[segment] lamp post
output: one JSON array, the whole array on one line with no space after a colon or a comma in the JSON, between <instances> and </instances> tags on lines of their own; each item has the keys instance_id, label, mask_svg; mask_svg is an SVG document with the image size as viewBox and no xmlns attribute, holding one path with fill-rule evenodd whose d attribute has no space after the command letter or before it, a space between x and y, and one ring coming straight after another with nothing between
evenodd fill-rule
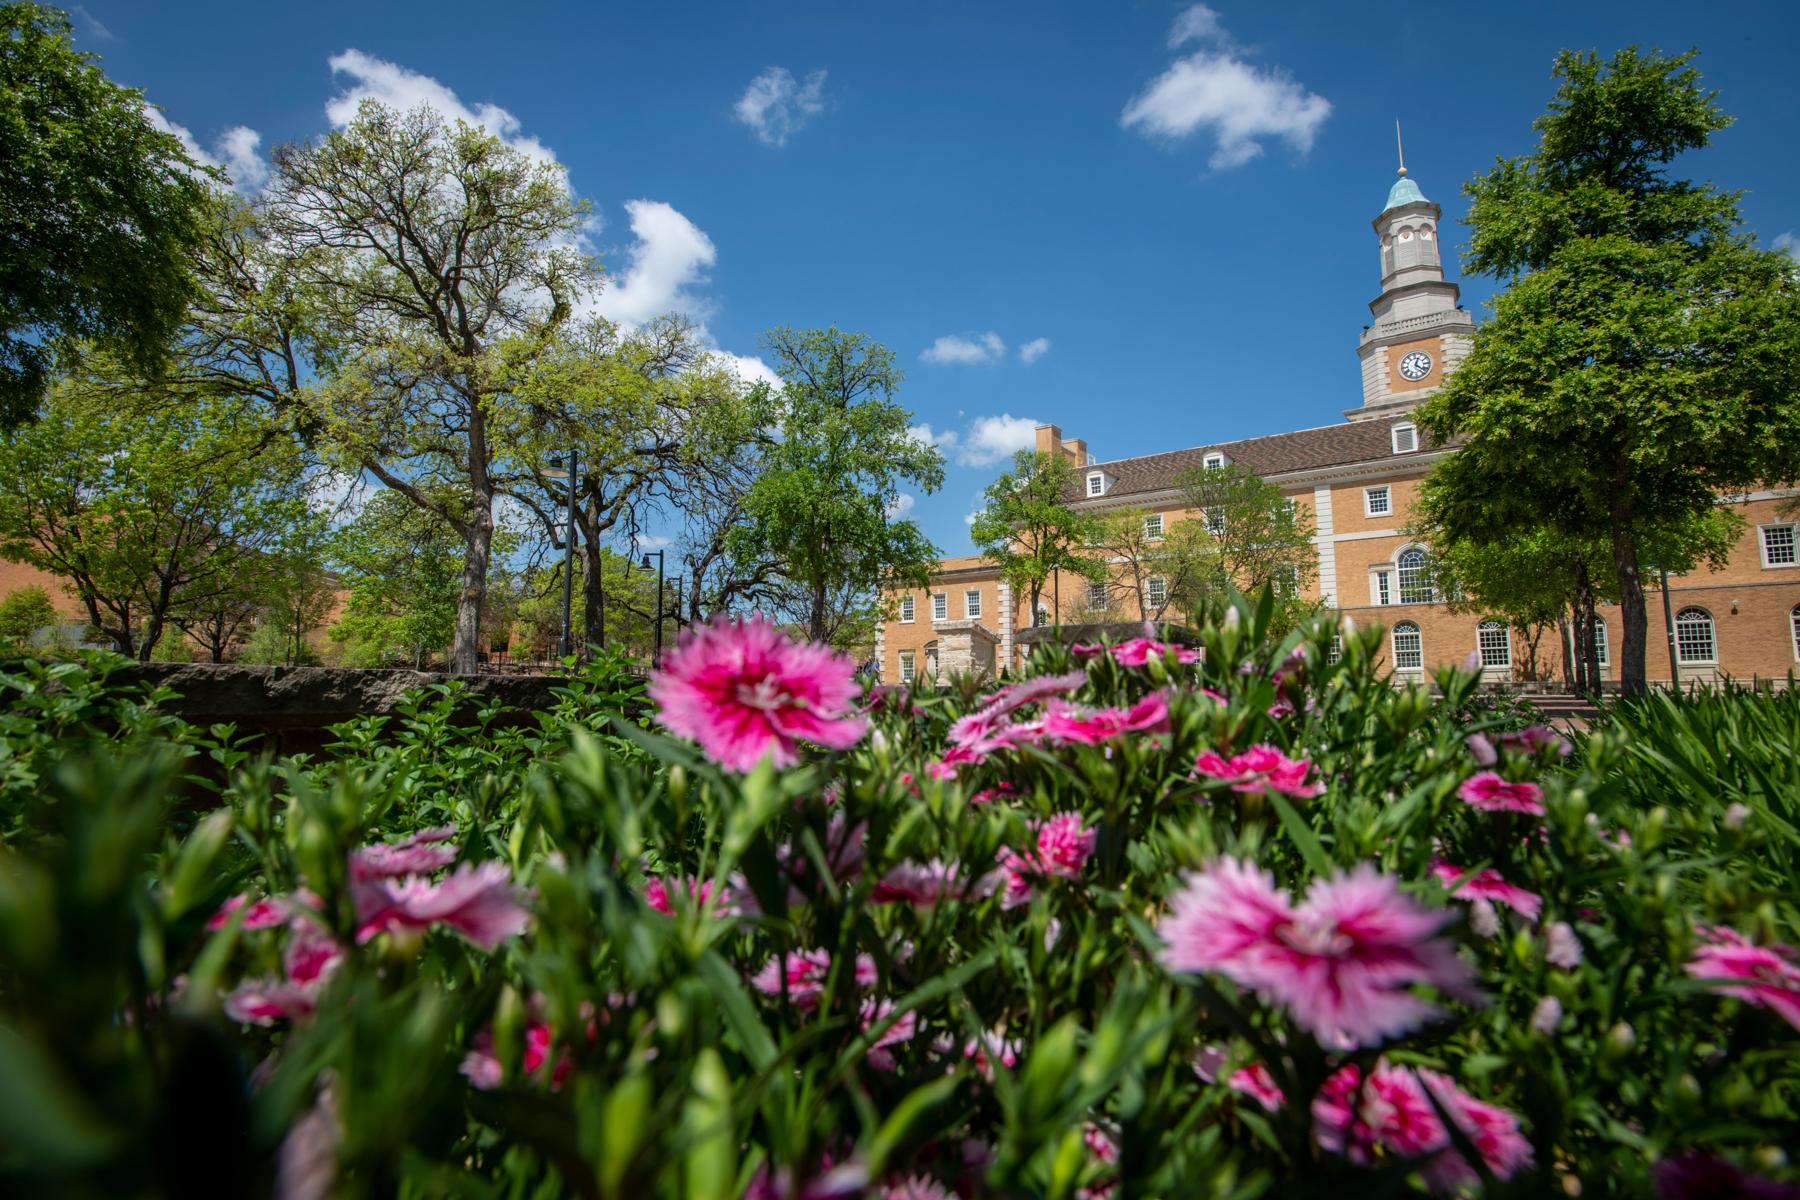
<instances>
[{"instance_id":1,"label":"lamp post","mask_svg":"<svg viewBox=\"0 0 1800 1200\"><path fill-rule=\"evenodd\" d=\"M653 668L659 668L662 650L663 599L664 583L664 567L665 551L659 550L652 552L645 552L642 557L642 566L648 571L653 556L657 561L657 589L655 623L655 640L653 656Z\"/></svg>"},{"instance_id":2,"label":"lamp post","mask_svg":"<svg viewBox=\"0 0 1800 1200\"><path fill-rule=\"evenodd\" d=\"M549 479L567 478L564 549L565 562L561 632L559 643L559 657L566 658L572 654L572 599L575 529L574 511L578 476L578 453L571 448L566 461L559 457L552 457L544 473Z\"/></svg>"},{"instance_id":3,"label":"lamp post","mask_svg":"<svg viewBox=\"0 0 1800 1200\"><path fill-rule=\"evenodd\" d=\"M1664 610L1671 678L1671 686L1673 691L1680 693L1680 681L1676 631L1673 623L1667 569L1659 566L1660 586Z\"/></svg>"}]
</instances>

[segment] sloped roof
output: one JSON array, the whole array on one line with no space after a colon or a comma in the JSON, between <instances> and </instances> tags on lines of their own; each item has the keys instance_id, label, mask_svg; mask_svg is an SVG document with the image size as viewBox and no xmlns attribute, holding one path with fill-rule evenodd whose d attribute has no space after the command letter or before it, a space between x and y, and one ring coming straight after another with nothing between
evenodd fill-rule
<instances>
[{"instance_id":1,"label":"sloped roof","mask_svg":"<svg viewBox=\"0 0 1800 1200\"><path fill-rule=\"evenodd\" d=\"M1264 477L1376 461L1394 461L1417 456L1393 454L1391 428L1412 422L1408 416L1386 419L1348 421L1328 426L1088 465L1083 471L1102 470L1115 481L1107 488L1106 497L1159 491L1174 487L1176 479L1186 471L1203 467L1206 454L1223 451L1228 461ZM1438 448L1419 430L1420 453Z\"/></svg>"}]
</instances>

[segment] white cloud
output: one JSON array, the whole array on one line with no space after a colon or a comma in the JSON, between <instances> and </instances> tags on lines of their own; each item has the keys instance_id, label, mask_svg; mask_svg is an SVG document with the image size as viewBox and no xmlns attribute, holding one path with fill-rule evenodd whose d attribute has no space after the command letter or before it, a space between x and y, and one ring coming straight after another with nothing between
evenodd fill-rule
<instances>
[{"instance_id":1,"label":"white cloud","mask_svg":"<svg viewBox=\"0 0 1800 1200\"><path fill-rule=\"evenodd\" d=\"M114 36L107 26L93 16L83 5L75 4L70 11L78 15L92 36L101 41L112 41Z\"/></svg>"},{"instance_id":2,"label":"white cloud","mask_svg":"<svg viewBox=\"0 0 1800 1200\"><path fill-rule=\"evenodd\" d=\"M178 139L187 155L201 166L223 170L229 176L237 190L247 195L259 190L268 177L269 165L258 152L260 133L243 126L234 126L224 131L214 142L212 152L202 148L188 128L171 121L157 108L145 104L144 113L151 126Z\"/></svg>"},{"instance_id":3,"label":"white cloud","mask_svg":"<svg viewBox=\"0 0 1800 1200\"><path fill-rule=\"evenodd\" d=\"M824 109L823 87L828 73L822 69L810 73L802 85L786 67L771 67L754 78L734 106L734 116L737 121L750 127L763 144L781 147L815 115Z\"/></svg>"},{"instance_id":4,"label":"white cloud","mask_svg":"<svg viewBox=\"0 0 1800 1200\"><path fill-rule=\"evenodd\" d=\"M1007 347L997 333L990 331L983 334L941 336L919 356L923 361L936 365L991 365L1003 358Z\"/></svg>"},{"instance_id":5,"label":"white cloud","mask_svg":"<svg viewBox=\"0 0 1800 1200\"><path fill-rule=\"evenodd\" d=\"M1198 4L1179 15L1170 33L1171 47L1197 40L1213 44L1173 63L1123 109L1121 125L1149 136L1176 140L1204 130L1216 141L1209 165L1221 170L1243 165L1263 153L1263 140L1278 137L1299 153L1306 153L1331 110L1329 100L1310 92L1278 69L1262 69L1239 58L1212 10Z\"/></svg>"},{"instance_id":6,"label":"white cloud","mask_svg":"<svg viewBox=\"0 0 1800 1200\"><path fill-rule=\"evenodd\" d=\"M914 508L916 504L916 498L908 493L900 492L885 511L888 520L897 520L905 518Z\"/></svg>"},{"instance_id":7,"label":"white cloud","mask_svg":"<svg viewBox=\"0 0 1800 1200\"><path fill-rule=\"evenodd\" d=\"M721 350L714 350L711 355L732 370L746 383L764 382L776 389L782 388L782 380L766 362L757 356L742 356Z\"/></svg>"},{"instance_id":8,"label":"white cloud","mask_svg":"<svg viewBox=\"0 0 1800 1200\"><path fill-rule=\"evenodd\" d=\"M1787 231L1776 236L1772 242L1772 249L1785 252L1791 256L1800 259L1800 240L1793 231Z\"/></svg>"},{"instance_id":9,"label":"white cloud","mask_svg":"<svg viewBox=\"0 0 1800 1200\"><path fill-rule=\"evenodd\" d=\"M1052 344L1049 338L1038 337L1021 345L1018 349L1020 360L1028 365L1035 362L1050 350Z\"/></svg>"},{"instance_id":10,"label":"white cloud","mask_svg":"<svg viewBox=\"0 0 1800 1200\"><path fill-rule=\"evenodd\" d=\"M520 121L514 114L492 102L469 107L450 88L433 78L355 49L348 49L327 60L334 74L348 77L346 87L326 103L326 116L333 126L343 128L351 122L362 100L371 99L405 112L425 105L447 117L480 127L512 147L541 162L557 162L554 154L535 137L522 135Z\"/></svg>"},{"instance_id":11,"label":"white cloud","mask_svg":"<svg viewBox=\"0 0 1800 1200\"><path fill-rule=\"evenodd\" d=\"M977 418L957 444L955 454L958 463L965 466L987 466L1011 457L1018 450L1032 448L1035 444L1037 422L1033 419L1002 414Z\"/></svg>"},{"instance_id":12,"label":"white cloud","mask_svg":"<svg viewBox=\"0 0 1800 1200\"><path fill-rule=\"evenodd\" d=\"M1176 48L1190 41L1216 42L1228 44L1230 40L1223 27L1218 13L1204 4L1195 4L1178 15L1170 31L1168 42L1169 48Z\"/></svg>"},{"instance_id":13,"label":"white cloud","mask_svg":"<svg viewBox=\"0 0 1800 1200\"><path fill-rule=\"evenodd\" d=\"M954 448L958 441L958 435L953 431L948 430L940 432L934 430L931 425L923 423L908 427L907 432L912 439L923 441L944 449Z\"/></svg>"},{"instance_id":14,"label":"white cloud","mask_svg":"<svg viewBox=\"0 0 1800 1200\"><path fill-rule=\"evenodd\" d=\"M705 283L704 271L715 263L718 252L709 237L684 215L666 202L638 199L625 204L635 242L626 253L626 264L596 299L594 308L607 318L631 327L671 312L680 312L696 319L703 319L711 304L689 290L693 285Z\"/></svg>"},{"instance_id":15,"label":"white cloud","mask_svg":"<svg viewBox=\"0 0 1800 1200\"><path fill-rule=\"evenodd\" d=\"M646 550L653 551L666 548L672 544L670 538L652 534L641 533L632 538L634 549L641 552Z\"/></svg>"}]
</instances>

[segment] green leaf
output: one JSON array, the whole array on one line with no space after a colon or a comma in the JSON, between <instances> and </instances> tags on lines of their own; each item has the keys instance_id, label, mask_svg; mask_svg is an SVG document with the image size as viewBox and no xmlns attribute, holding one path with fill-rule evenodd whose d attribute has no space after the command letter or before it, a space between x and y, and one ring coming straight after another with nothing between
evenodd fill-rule
<instances>
[{"instance_id":1,"label":"green leaf","mask_svg":"<svg viewBox=\"0 0 1800 1200\"><path fill-rule=\"evenodd\" d=\"M1268 795L1286 831L1295 844L1309 868L1319 877L1328 877L1333 873L1333 867L1315 833L1284 796L1277 792L1269 791Z\"/></svg>"}]
</instances>

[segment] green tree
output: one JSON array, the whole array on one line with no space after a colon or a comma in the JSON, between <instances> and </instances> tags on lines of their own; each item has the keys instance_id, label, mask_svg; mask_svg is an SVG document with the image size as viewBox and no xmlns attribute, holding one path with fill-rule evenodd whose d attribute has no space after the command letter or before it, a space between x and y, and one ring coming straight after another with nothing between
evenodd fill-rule
<instances>
[{"instance_id":1,"label":"green tree","mask_svg":"<svg viewBox=\"0 0 1800 1200\"><path fill-rule=\"evenodd\" d=\"M1164 554L1172 603L1186 613L1199 612L1224 601L1232 587L1249 594L1270 587L1278 605L1278 628L1289 629L1313 606L1304 597L1317 571L1312 522L1279 488L1239 465L1193 469L1177 477L1176 484L1190 516L1169 526Z\"/></svg>"},{"instance_id":2,"label":"green tree","mask_svg":"<svg viewBox=\"0 0 1800 1200\"><path fill-rule=\"evenodd\" d=\"M770 331L763 339L783 388L773 399L771 422L778 432L744 501L744 524L733 539L738 553L780 561L784 575L799 588L798 607L813 640L828 641L838 625L864 606L878 585L894 580L924 584L938 552L914 521L889 519L903 482L930 493L943 483L941 452L907 432L912 415L893 400L902 378L889 350L863 335L835 329L797 330L783 327Z\"/></svg>"},{"instance_id":3,"label":"green tree","mask_svg":"<svg viewBox=\"0 0 1800 1200\"><path fill-rule=\"evenodd\" d=\"M1646 527L1677 531L1724 493L1800 477L1800 282L1788 256L1759 250L1739 228L1738 196L1710 184L1670 177L1668 165L1730 124L1685 54L1673 58L1626 48L1604 64L1594 53L1558 55L1556 96L1534 126L1540 136L1534 153L1504 161L1466 186L1473 234L1464 267L1505 282L1467 360L1417 416L1436 440L1466 439L1451 461L1468 509L1485 508L1487 521L1606 542L1622 613L1621 684L1628 693L1644 688L1647 622L1639 539Z\"/></svg>"},{"instance_id":4,"label":"green tree","mask_svg":"<svg viewBox=\"0 0 1800 1200\"><path fill-rule=\"evenodd\" d=\"M346 665L369 666L405 663L422 670L433 655L449 646L455 634L462 578L463 542L455 527L435 514L435 505L450 502L431 495L431 505L422 505L390 489L376 490L355 517L339 531L330 552L332 564L348 592L343 611L328 635L343 647ZM430 496L430 484L418 483L421 492Z\"/></svg>"},{"instance_id":5,"label":"green tree","mask_svg":"<svg viewBox=\"0 0 1800 1200\"><path fill-rule=\"evenodd\" d=\"M204 231L210 189L176 138L151 126L140 92L110 82L91 55L74 50L66 14L32 3L0 6L0 219L0 429L34 414L60 357L66 365L83 342L99 343L143 373L159 365L193 291L192 257Z\"/></svg>"},{"instance_id":6,"label":"green tree","mask_svg":"<svg viewBox=\"0 0 1800 1200\"><path fill-rule=\"evenodd\" d=\"M30 646L33 638L40 630L57 622L57 613L52 599L47 590L38 585L28 585L8 593L0 602L0 652L17 652Z\"/></svg>"},{"instance_id":7,"label":"green tree","mask_svg":"<svg viewBox=\"0 0 1800 1200\"><path fill-rule=\"evenodd\" d=\"M448 121L429 107L403 113L367 100L347 127L316 142L279 148L261 219L311 308L308 319L331 351L324 379L300 393L323 448L344 468L366 473L454 530L464 549L450 663L456 673L473 672L482 653L482 614L495 533L494 500L509 482L494 409L509 402L522 350L546 341L598 278L593 262L574 248L586 208L570 197L565 174L554 164L538 162L478 129Z\"/></svg>"},{"instance_id":8,"label":"green tree","mask_svg":"<svg viewBox=\"0 0 1800 1200\"><path fill-rule=\"evenodd\" d=\"M134 412L114 408L120 388L113 380L97 387L86 376L58 381L46 398L41 419L9 432L0 443L0 555L61 576L86 609L89 620L124 654L148 659L177 614L208 609L253 587L265 558L308 513L306 466L287 431L258 422L216 402L156 394Z\"/></svg>"},{"instance_id":9,"label":"green tree","mask_svg":"<svg viewBox=\"0 0 1800 1200\"><path fill-rule=\"evenodd\" d=\"M1101 579L1108 584L1108 610L1121 616L1139 620L1158 620L1169 605L1166 590L1162 604L1152 604L1147 592L1147 580L1165 570L1162 561L1167 540L1162 530L1160 519L1153 523L1147 510L1132 507L1109 512L1099 518L1092 536L1092 544L1102 557L1088 560L1101 566Z\"/></svg>"},{"instance_id":10,"label":"green tree","mask_svg":"<svg viewBox=\"0 0 1800 1200\"><path fill-rule=\"evenodd\" d=\"M1077 488L1079 471L1066 456L1023 450L1015 454L1012 470L1001 475L984 490L984 505L971 524L971 538L980 552L999 566L1001 577L1015 592L1025 592L1035 621L1044 588L1058 571L1069 572L1093 583L1106 579L1106 565L1095 556L1092 546L1099 535L1099 521L1094 515L1077 511L1070 505Z\"/></svg>"}]
</instances>

